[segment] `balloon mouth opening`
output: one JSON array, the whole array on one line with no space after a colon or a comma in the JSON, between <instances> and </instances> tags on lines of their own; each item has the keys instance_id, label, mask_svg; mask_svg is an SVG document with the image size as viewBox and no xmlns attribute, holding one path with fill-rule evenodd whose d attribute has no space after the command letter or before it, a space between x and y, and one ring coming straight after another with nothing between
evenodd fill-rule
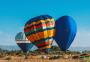
<instances>
[{"instance_id":1,"label":"balloon mouth opening","mask_svg":"<svg viewBox=\"0 0 90 62\"><path fill-rule=\"evenodd\" d=\"M43 49L39 51L46 53L48 53L52 50L49 48L45 49Z\"/></svg>"}]
</instances>

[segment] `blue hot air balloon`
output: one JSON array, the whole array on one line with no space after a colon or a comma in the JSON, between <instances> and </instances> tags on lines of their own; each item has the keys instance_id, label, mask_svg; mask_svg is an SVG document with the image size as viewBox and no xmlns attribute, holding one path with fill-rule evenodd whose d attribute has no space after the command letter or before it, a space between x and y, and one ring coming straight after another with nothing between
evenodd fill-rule
<instances>
[{"instance_id":1,"label":"blue hot air balloon","mask_svg":"<svg viewBox=\"0 0 90 62\"><path fill-rule=\"evenodd\" d=\"M55 40L63 52L64 51L65 51L69 48L73 41L76 35L77 29L76 23L75 22L73 18L69 16L64 16L60 17L60 18L56 20L56 27L55 25L56 33Z\"/></svg>"},{"instance_id":2,"label":"blue hot air balloon","mask_svg":"<svg viewBox=\"0 0 90 62\"><path fill-rule=\"evenodd\" d=\"M32 42L31 44L30 41L27 40L23 32L20 32L16 35L15 40L17 44L22 50L24 53L27 53L33 46Z\"/></svg>"}]
</instances>

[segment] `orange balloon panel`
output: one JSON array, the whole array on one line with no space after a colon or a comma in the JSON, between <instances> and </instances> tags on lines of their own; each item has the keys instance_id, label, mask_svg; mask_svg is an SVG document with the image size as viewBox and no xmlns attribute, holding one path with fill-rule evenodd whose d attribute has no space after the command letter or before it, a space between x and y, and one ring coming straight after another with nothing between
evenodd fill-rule
<instances>
[{"instance_id":1,"label":"orange balloon panel","mask_svg":"<svg viewBox=\"0 0 90 62\"><path fill-rule=\"evenodd\" d=\"M25 25L24 31L27 38L29 40L40 49L44 49L51 48L52 42L53 42L53 38L55 35L55 27L54 29L55 25L55 22L53 18L51 16L47 15L40 15L42 16L38 16L33 18L28 21Z\"/></svg>"}]
</instances>

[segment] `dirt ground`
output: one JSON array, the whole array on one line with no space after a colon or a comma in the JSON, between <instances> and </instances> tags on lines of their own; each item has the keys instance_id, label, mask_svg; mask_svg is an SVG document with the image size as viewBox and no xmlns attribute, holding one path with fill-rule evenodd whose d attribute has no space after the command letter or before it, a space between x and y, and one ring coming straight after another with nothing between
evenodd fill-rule
<instances>
[{"instance_id":1,"label":"dirt ground","mask_svg":"<svg viewBox=\"0 0 90 62\"><path fill-rule=\"evenodd\" d=\"M18 57L18 56L7 56L3 58L0 58L0 62L86 62L86 61L83 60L83 59L72 59L72 58L67 58L67 57L62 58L61 56L60 58L57 59L48 59L48 58L44 58L45 59L41 58L41 55L38 55L38 56L31 56L26 59L25 59L25 57ZM88 61L87 62L88 62Z\"/></svg>"},{"instance_id":2,"label":"dirt ground","mask_svg":"<svg viewBox=\"0 0 90 62\"><path fill-rule=\"evenodd\" d=\"M46 59L48 60L44 59L30 59L26 60L0 60L0 62L80 62L80 60L72 60L66 59L62 59L50 60Z\"/></svg>"}]
</instances>

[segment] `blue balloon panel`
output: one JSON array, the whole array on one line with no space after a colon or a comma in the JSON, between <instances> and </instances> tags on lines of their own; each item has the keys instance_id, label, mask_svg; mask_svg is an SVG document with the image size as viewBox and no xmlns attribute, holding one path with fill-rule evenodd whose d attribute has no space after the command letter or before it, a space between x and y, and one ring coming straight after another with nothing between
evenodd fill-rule
<instances>
[{"instance_id":1,"label":"blue balloon panel","mask_svg":"<svg viewBox=\"0 0 90 62\"><path fill-rule=\"evenodd\" d=\"M32 42L31 44L30 41L27 40L25 34L23 32L19 32L19 34L18 32L15 38L15 40L17 44L22 50L24 52L26 52L30 50L33 46Z\"/></svg>"},{"instance_id":2,"label":"blue balloon panel","mask_svg":"<svg viewBox=\"0 0 90 62\"><path fill-rule=\"evenodd\" d=\"M24 51L22 52L26 52L30 50L33 46L33 44L29 43L17 43L19 47Z\"/></svg>"},{"instance_id":3,"label":"blue balloon panel","mask_svg":"<svg viewBox=\"0 0 90 62\"><path fill-rule=\"evenodd\" d=\"M61 50L65 51L69 48L73 41L76 35L77 29L76 23L75 23L74 19L69 16L64 16L60 17L60 18L56 20L56 27L55 25L56 33L55 40L61 49Z\"/></svg>"}]
</instances>

